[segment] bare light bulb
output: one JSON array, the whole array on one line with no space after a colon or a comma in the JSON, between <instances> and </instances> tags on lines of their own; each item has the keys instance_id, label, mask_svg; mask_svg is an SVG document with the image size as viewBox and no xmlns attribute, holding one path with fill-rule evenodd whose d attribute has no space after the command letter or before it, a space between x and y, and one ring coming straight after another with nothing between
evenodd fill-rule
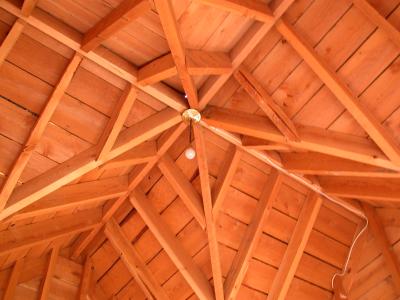
<instances>
[{"instance_id":1,"label":"bare light bulb","mask_svg":"<svg viewBox=\"0 0 400 300\"><path fill-rule=\"evenodd\" d=\"M189 160L191 160L195 158L196 154L195 150L191 147L190 147L186 149L185 152L185 157Z\"/></svg>"}]
</instances>

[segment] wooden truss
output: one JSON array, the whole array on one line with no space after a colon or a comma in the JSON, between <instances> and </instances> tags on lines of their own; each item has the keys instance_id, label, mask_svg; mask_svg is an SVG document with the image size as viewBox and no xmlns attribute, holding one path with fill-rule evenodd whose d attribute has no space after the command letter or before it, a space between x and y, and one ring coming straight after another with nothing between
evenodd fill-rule
<instances>
[{"instance_id":1,"label":"wooden truss","mask_svg":"<svg viewBox=\"0 0 400 300\"><path fill-rule=\"evenodd\" d=\"M160 283L156 281L120 227L115 214L128 198L195 293L201 299L235 299L248 268L248 264L280 187L282 176L276 171L272 172L225 282L222 276L216 224L217 215L244 151L259 158L255 153L260 150L291 149L302 150L294 153L283 154L277 161L284 170L305 175L324 175L318 184L324 192L332 196L366 199L371 202L388 201L399 202L400 149L391 136L342 81L282 16L294 1L284 0L273 11L266 5L244 0L202 0L198 2L257 20L229 53L206 52L185 48L170 0L126 0L85 34L67 30L36 8L34 0L25 0L21 8L6 1L0 1L0 7L18 18L0 48L0 64L5 60L27 23L76 51L55 87L6 179L0 193L0 219L13 222L88 203L97 203L113 198L103 209L94 209L71 216L67 215L25 226L20 229L0 232L0 255L47 241L55 241L78 232L83 232L74 245L72 256L76 258L95 240L104 233L118 253L148 299L169 299ZM18 186L20 176L41 138L47 125L78 68L87 66L84 61L91 61L128 82L126 88L116 107L98 144L22 185ZM276 29L331 91L373 140L295 125L242 63L259 42L272 28ZM145 176L157 166L202 228L206 229L212 269L213 288L206 277L165 224L138 186ZM151 9L157 10L171 52L139 68L110 52L94 50L102 48L101 43ZM291 283L323 200L316 192L310 192L270 291L270 299L284 299ZM188 107L202 111L204 123L193 126L201 187L200 195L166 152L188 126L182 122L180 113ZM210 184L204 133L205 127L215 127L223 139L232 133L243 135L238 145L231 147L213 189ZM232 75L261 109L266 116L256 116L207 105ZM123 131L123 126L136 99L138 90L145 91L169 107ZM376 236L397 288L400 294L400 271L374 210L367 204L362 204L372 232ZM396 43L400 46L400 33L364 0L353 0L355 5ZM129 176L70 184L93 170L100 172L121 165L136 166ZM51 252L45 277L41 287L41 298L45 299L48 293L59 251L57 242ZM20 260L15 263L5 294L12 296L26 262ZM84 268L80 293L82 300L91 292L91 263L89 258ZM160 81L176 75L181 79L187 99ZM192 77L205 74L212 75L198 92ZM344 291L339 286L337 294ZM358 177L350 180L346 176ZM351 283L346 286L347 294Z\"/></svg>"}]
</instances>

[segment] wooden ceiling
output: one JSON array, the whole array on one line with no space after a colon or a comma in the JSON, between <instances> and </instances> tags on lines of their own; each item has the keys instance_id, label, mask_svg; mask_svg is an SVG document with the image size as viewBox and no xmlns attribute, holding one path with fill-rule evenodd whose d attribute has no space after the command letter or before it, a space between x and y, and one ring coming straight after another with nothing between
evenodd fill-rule
<instances>
[{"instance_id":1,"label":"wooden ceiling","mask_svg":"<svg viewBox=\"0 0 400 300\"><path fill-rule=\"evenodd\" d=\"M391 300L400 298L400 0L190 0L0 0L0 297L7 299L315 299ZM191 126L182 121L181 113L188 108L200 110L202 121ZM196 158L188 161L183 152L191 145L196 149Z\"/></svg>"}]
</instances>

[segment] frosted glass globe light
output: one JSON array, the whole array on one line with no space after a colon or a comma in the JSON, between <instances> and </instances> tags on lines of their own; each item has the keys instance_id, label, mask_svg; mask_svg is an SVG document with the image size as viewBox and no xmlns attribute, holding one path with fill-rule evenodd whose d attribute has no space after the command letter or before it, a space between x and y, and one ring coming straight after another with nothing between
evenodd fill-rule
<instances>
[{"instance_id":1,"label":"frosted glass globe light","mask_svg":"<svg viewBox=\"0 0 400 300\"><path fill-rule=\"evenodd\" d=\"M196 155L196 154L195 150L191 147L190 147L186 149L185 152L185 157L190 160L194 159Z\"/></svg>"}]
</instances>

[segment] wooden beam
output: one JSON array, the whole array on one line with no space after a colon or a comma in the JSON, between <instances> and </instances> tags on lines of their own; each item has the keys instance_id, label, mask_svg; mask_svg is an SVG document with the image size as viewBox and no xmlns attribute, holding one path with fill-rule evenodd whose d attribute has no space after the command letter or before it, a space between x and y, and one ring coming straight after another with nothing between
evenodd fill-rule
<instances>
[{"instance_id":1,"label":"wooden beam","mask_svg":"<svg viewBox=\"0 0 400 300\"><path fill-rule=\"evenodd\" d=\"M93 275L94 266L90 258L88 257L87 257L84 264L82 269L81 280L79 288L79 300L87 300L89 295L89 292L91 288L91 284L94 278Z\"/></svg>"},{"instance_id":2,"label":"wooden beam","mask_svg":"<svg viewBox=\"0 0 400 300\"><path fill-rule=\"evenodd\" d=\"M287 145L297 148L321 153L352 160L392 170L399 171L399 167L387 159L385 155L368 139L311 127L298 127L300 141L288 141L271 123L268 119L263 117L227 109L212 107L208 107L202 114L202 120L210 126L212 126L229 131Z\"/></svg>"},{"instance_id":3,"label":"wooden beam","mask_svg":"<svg viewBox=\"0 0 400 300\"><path fill-rule=\"evenodd\" d=\"M111 219L106 225L105 230L105 234L115 249L120 255L122 260L132 275L138 283L142 283L141 285L144 293L148 299L169 299L169 298L165 291L157 281L146 265L143 261L139 254L129 241L120 227L114 219Z\"/></svg>"},{"instance_id":4,"label":"wooden beam","mask_svg":"<svg viewBox=\"0 0 400 300\"><path fill-rule=\"evenodd\" d=\"M98 148L94 147L82 152L74 157L27 182L16 189L8 202L6 207L0 214L0 220L22 209L61 187L80 177L86 173L98 167L105 162L114 158L120 155L169 128L181 122L181 116L177 112L167 108L134 125L128 129L123 131L118 137L114 147L104 160L100 162L95 160L98 152Z\"/></svg>"},{"instance_id":5,"label":"wooden beam","mask_svg":"<svg viewBox=\"0 0 400 300\"><path fill-rule=\"evenodd\" d=\"M178 73L180 79L184 90L187 96L189 103L192 108L198 108L198 99L197 90L195 84L188 71L187 64L187 58L186 51L184 47L181 35L177 25L175 16L173 8L170 0L154 0L155 5L160 18L163 29L172 54Z\"/></svg>"},{"instance_id":6,"label":"wooden beam","mask_svg":"<svg viewBox=\"0 0 400 300\"><path fill-rule=\"evenodd\" d=\"M22 6L21 11L22 15L24 15L26 17L30 16L34 9L38 1L39 0L24 0Z\"/></svg>"},{"instance_id":7,"label":"wooden beam","mask_svg":"<svg viewBox=\"0 0 400 300\"><path fill-rule=\"evenodd\" d=\"M166 152L186 128L188 126L182 122L180 124L166 132L157 140L158 148L158 152L156 157L145 165L139 166L132 171L129 175L129 180L128 191L117 199L110 207L106 207L102 220L102 224L93 229L91 232L81 235L73 247L73 252L72 257L76 259L89 244L101 231L102 225L108 221L129 196L130 192L136 188L147 174L154 168L158 161L159 157L163 156Z\"/></svg>"},{"instance_id":8,"label":"wooden beam","mask_svg":"<svg viewBox=\"0 0 400 300\"><path fill-rule=\"evenodd\" d=\"M137 165L149 162L155 158L157 154L157 146L155 141L147 141L130 150L119 156L111 160L99 167L101 170L105 170L125 167Z\"/></svg>"},{"instance_id":9,"label":"wooden beam","mask_svg":"<svg viewBox=\"0 0 400 300\"><path fill-rule=\"evenodd\" d=\"M187 108L187 104L181 94L161 83L143 87L137 83L137 68L129 62L116 55L104 48L100 49L103 51L87 52L80 49L81 45L82 35L77 31L66 25L61 23L55 18L38 8L35 10L35 15L27 17L23 16L19 8L14 4L8 1L0 1L0 7L16 17L20 18L30 25L80 54L84 57L130 83L133 84L144 92L154 97L163 103L180 112Z\"/></svg>"},{"instance_id":10,"label":"wooden beam","mask_svg":"<svg viewBox=\"0 0 400 300\"><path fill-rule=\"evenodd\" d=\"M27 139L24 144L23 149L14 162L12 167L2 187L0 194L0 212L3 210L19 179L33 152L40 141L45 130L56 109L70 82L82 59L82 58L79 54L75 54L66 68L62 76L55 87L46 104L32 129L31 130Z\"/></svg>"},{"instance_id":11,"label":"wooden beam","mask_svg":"<svg viewBox=\"0 0 400 300\"><path fill-rule=\"evenodd\" d=\"M18 250L27 249L39 244L49 242L57 239L88 230L96 226L101 222L102 212L102 208L96 208L96 209L81 211L74 214L70 214L31 224L14 228L0 232L0 238L1 242L0 247L0 255L8 254Z\"/></svg>"},{"instance_id":12,"label":"wooden beam","mask_svg":"<svg viewBox=\"0 0 400 300\"><path fill-rule=\"evenodd\" d=\"M252 74L243 67L239 67L234 73L235 78L243 88L251 97L271 121L280 131L284 135L291 140L299 140L299 136L296 128L293 123L283 110L278 106L264 88Z\"/></svg>"},{"instance_id":13,"label":"wooden beam","mask_svg":"<svg viewBox=\"0 0 400 300\"><path fill-rule=\"evenodd\" d=\"M98 143L100 150L97 159L98 160L102 161L111 150L118 136L121 131L128 116L137 97L137 90L132 84L128 84L121 97L118 101L103 133Z\"/></svg>"},{"instance_id":14,"label":"wooden beam","mask_svg":"<svg viewBox=\"0 0 400 300\"><path fill-rule=\"evenodd\" d=\"M353 0L354 5L373 23L378 27L382 29L397 46L400 47L400 33L398 29L394 26L383 16L366 0Z\"/></svg>"},{"instance_id":15,"label":"wooden beam","mask_svg":"<svg viewBox=\"0 0 400 300\"><path fill-rule=\"evenodd\" d=\"M296 149L287 145L271 142L257 138L251 137L246 135L242 137L242 145L248 149L262 150L269 151L290 152L294 151L294 150L298 151L300 150L301 152L301 149Z\"/></svg>"},{"instance_id":16,"label":"wooden beam","mask_svg":"<svg viewBox=\"0 0 400 300\"><path fill-rule=\"evenodd\" d=\"M205 221L204 211L202 205L202 201L200 196L195 189L192 184L182 171L178 167L168 154L166 154L159 160L158 165L159 169L177 193L188 209L192 213L194 217L202 228L205 229L206 226Z\"/></svg>"},{"instance_id":17,"label":"wooden beam","mask_svg":"<svg viewBox=\"0 0 400 300\"><path fill-rule=\"evenodd\" d=\"M293 279L303 254L320 209L322 203L322 199L317 193L311 193L310 195L303 205L303 207L295 228L283 258L268 294L268 298L272 300L282 300L286 298L290 285Z\"/></svg>"},{"instance_id":18,"label":"wooden beam","mask_svg":"<svg viewBox=\"0 0 400 300\"><path fill-rule=\"evenodd\" d=\"M273 12L274 17L271 21L264 23L254 23L247 31L239 41L233 48L230 53L233 69L232 67L232 72L223 75L216 78L209 78L203 85L199 91L199 107L202 111L212 99L228 80L235 69L239 67L258 44L267 34L274 25L277 20L281 17L294 1L295 0L282 0L277 8Z\"/></svg>"},{"instance_id":19,"label":"wooden beam","mask_svg":"<svg viewBox=\"0 0 400 300\"><path fill-rule=\"evenodd\" d=\"M20 275L24 265L24 259L18 259L14 264L8 283L3 295L3 299L14 299L14 298L16 287L18 283Z\"/></svg>"},{"instance_id":20,"label":"wooden beam","mask_svg":"<svg viewBox=\"0 0 400 300\"><path fill-rule=\"evenodd\" d=\"M220 209L228 191L230 185L235 174L241 158L243 153L241 149L235 146L230 146L226 155L223 163L221 167L216 181L214 184L212 191L213 207L213 211L214 219L216 220Z\"/></svg>"},{"instance_id":21,"label":"wooden beam","mask_svg":"<svg viewBox=\"0 0 400 300\"><path fill-rule=\"evenodd\" d=\"M137 189L132 192L132 193L129 199L148 227L155 236L178 269L189 285L200 299L207 299L209 300L214 299L212 289L207 279L198 266L196 265L191 256L186 253L175 236L164 222L160 216L151 205L149 201L143 193Z\"/></svg>"},{"instance_id":22,"label":"wooden beam","mask_svg":"<svg viewBox=\"0 0 400 300\"><path fill-rule=\"evenodd\" d=\"M375 117L359 100L348 87L326 63L315 53L314 49L301 38L287 22L281 20L275 24L277 29L325 84L354 118L388 157L398 166L400 166L400 149L393 136L391 136Z\"/></svg>"},{"instance_id":23,"label":"wooden beam","mask_svg":"<svg viewBox=\"0 0 400 300\"><path fill-rule=\"evenodd\" d=\"M277 171L273 169L269 176L268 181L265 186L257 205L255 211L253 218L247 229L244 237L241 242L237 253L233 261L224 286L226 299L236 299L238 293L248 268L249 262L252 257L253 252L262 234L264 222L267 218L272 208L273 203L278 195L282 181L282 175Z\"/></svg>"},{"instance_id":24,"label":"wooden beam","mask_svg":"<svg viewBox=\"0 0 400 300\"><path fill-rule=\"evenodd\" d=\"M320 177L320 183L322 188L328 193L335 196L345 198L354 198L362 200L367 200L379 204L380 201L392 202L395 203L400 203L400 178L376 178L354 177L339 177L327 176L325 177Z\"/></svg>"},{"instance_id":25,"label":"wooden beam","mask_svg":"<svg viewBox=\"0 0 400 300\"><path fill-rule=\"evenodd\" d=\"M381 251L384 258L385 264L391 275L391 276L397 296L400 294L400 267L399 262L386 235L385 230L382 224L373 207L365 203L362 203L362 206L366 215L368 219L369 229L373 235L377 245Z\"/></svg>"},{"instance_id":26,"label":"wooden beam","mask_svg":"<svg viewBox=\"0 0 400 300\"><path fill-rule=\"evenodd\" d=\"M48 195L9 218L14 221L30 218L53 213L86 204L100 202L118 197L122 195L125 195L128 190L128 176L124 176L102 179L96 181L86 182L69 185L64 186Z\"/></svg>"},{"instance_id":27,"label":"wooden beam","mask_svg":"<svg viewBox=\"0 0 400 300\"><path fill-rule=\"evenodd\" d=\"M17 19L12 26L10 30L0 46L0 66L1 66L17 41L19 37L22 33L25 26L25 22L21 19Z\"/></svg>"},{"instance_id":28,"label":"wooden beam","mask_svg":"<svg viewBox=\"0 0 400 300\"><path fill-rule=\"evenodd\" d=\"M400 172L396 172L366 164L360 163L354 161L314 152L306 152L298 153L291 152L293 153L281 153L280 155L282 159L283 165L290 172L309 175L326 176L337 176L360 177L385 178L400 178Z\"/></svg>"},{"instance_id":29,"label":"wooden beam","mask_svg":"<svg viewBox=\"0 0 400 300\"><path fill-rule=\"evenodd\" d=\"M58 244L52 249L51 253L47 270L45 276L42 280L41 288L39 292L40 296L40 300L47 300L49 297L51 284L52 282L55 270L55 266L56 266L60 248L60 244Z\"/></svg>"},{"instance_id":30,"label":"wooden beam","mask_svg":"<svg viewBox=\"0 0 400 300\"><path fill-rule=\"evenodd\" d=\"M102 19L84 35L82 42L82 50L88 52L93 50L99 46L103 41L107 39L127 25L134 20L143 15L151 9L150 1L146 0L125 0L121 3L114 9L104 18Z\"/></svg>"},{"instance_id":31,"label":"wooden beam","mask_svg":"<svg viewBox=\"0 0 400 300\"><path fill-rule=\"evenodd\" d=\"M362 233L361 232L365 226L366 220L360 220L353 240L354 246L353 251L346 270L342 270L345 271L344 276L336 276L336 277L333 283L334 287L334 299L336 300L349 299L351 289L356 278L356 276L361 266L361 260L367 240L368 234L367 230L364 230ZM358 239L356 241L357 235L361 234Z\"/></svg>"},{"instance_id":32,"label":"wooden beam","mask_svg":"<svg viewBox=\"0 0 400 300\"><path fill-rule=\"evenodd\" d=\"M214 221L213 206L209 176L207 157L205 140L203 130L204 130L199 124L195 124L193 127L196 149L196 155L198 164L201 187L202 196L207 230L208 244L211 260L211 264L214 284L215 298L217 300L224 300L224 295L222 273L220 256L218 242L216 229L216 225Z\"/></svg>"},{"instance_id":33,"label":"wooden beam","mask_svg":"<svg viewBox=\"0 0 400 300\"><path fill-rule=\"evenodd\" d=\"M232 65L228 54L221 52L211 52L199 50L186 50L187 60L187 67L188 71L191 76L214 75L219 75L227 73L231 71ZM138 70L138 83L142 85L148 85L153 84L177 75L178 74L172 54L170 53L162 56L145 65Z\"/></svg>"},{"instance_id":34,"label":"wooden beam","mask_svg":"<svg viewBox=\"0 0 400 300\"><path fill-rule=\"evenodd\" d=\"M237 14L257 20L263 22L269 22L273 21L274 17L269 7L265 2L256 0L196 0L198 2L215 7L225 10L232 13Z\"/></svg>"}]
</instances>

